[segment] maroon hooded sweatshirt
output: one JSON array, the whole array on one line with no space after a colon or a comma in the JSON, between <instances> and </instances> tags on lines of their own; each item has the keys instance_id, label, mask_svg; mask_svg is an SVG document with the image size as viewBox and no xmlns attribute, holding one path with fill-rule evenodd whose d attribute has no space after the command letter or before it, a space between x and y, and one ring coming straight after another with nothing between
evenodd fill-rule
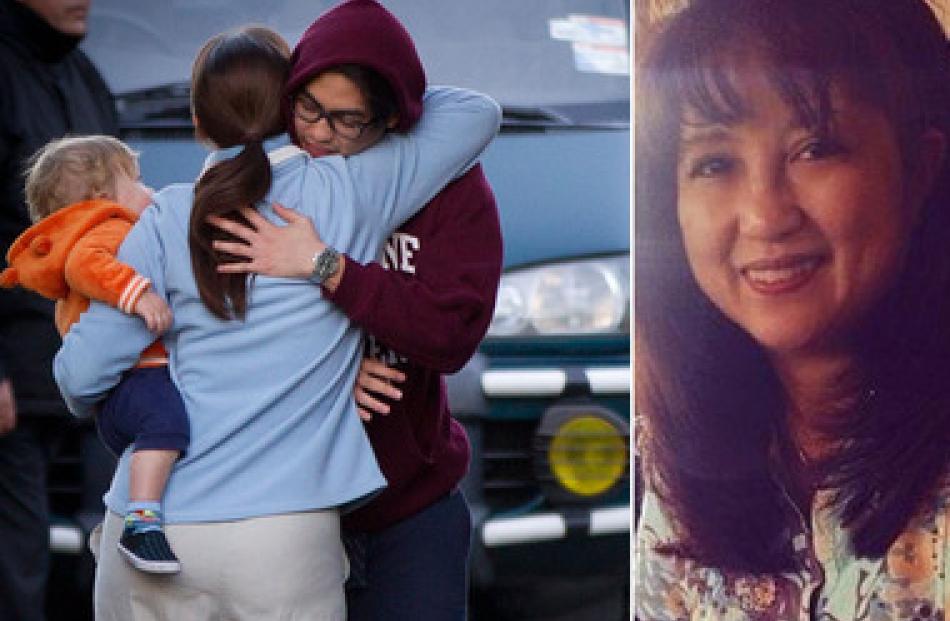
<instances>
[{"instance_id":1,"label":"maroon hooded sweatshirt","mask_svg":"<svg viewBox=\"0 0 950 621\"><path fill-rule=\"evenodd\" d=\"M391 403L389 415L375 415L365 427L389 486L369 503L343 517L344 528L359 531L377 531L421 511L453 490L466 472L471 452L464 428L450 416L442 373L456 372L472 356L487 330L493 311L502 263L502 240L495 199L479 164L450 184L388 240L380 264L361 265L348 258L338 289L324 294L369 334L367 351L406 372L402 399ZM408 131L420 117L426 77L411 37L393 15L373 0L347 0L319 17L303 35L292 55L292 68L286 88L288 99L320 72L334 65L349 63L368 65L389 81L398 99L399 121L395 131Z\"/></svg>"}]
</instances>

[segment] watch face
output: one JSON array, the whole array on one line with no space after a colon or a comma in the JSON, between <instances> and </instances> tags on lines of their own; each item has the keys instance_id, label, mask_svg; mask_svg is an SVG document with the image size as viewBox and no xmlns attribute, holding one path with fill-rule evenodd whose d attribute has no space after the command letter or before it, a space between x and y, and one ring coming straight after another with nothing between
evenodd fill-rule
<instances>
[{"instance_id":1,"label":"watch face","mask_svg":"<svg viewBox=\"0 0 950 621\"><path fill-rule=\"evenodd\" d=\"M321 285L324 281L335 273L338 267L338 259L339 255L334 249L327 247L318 255L314 258L314 269L312 274L310 280Z\"/></svg>"}]
</instances>

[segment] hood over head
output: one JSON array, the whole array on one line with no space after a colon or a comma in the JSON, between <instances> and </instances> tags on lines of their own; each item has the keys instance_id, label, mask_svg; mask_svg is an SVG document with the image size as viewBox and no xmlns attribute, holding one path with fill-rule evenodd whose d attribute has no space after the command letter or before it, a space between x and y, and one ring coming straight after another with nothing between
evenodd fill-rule
<instances>
[{"instance_id":1,"label":"hood over head","mask_svg":"<svg viewBox=\"0 0 950 621\"><path fill-rule=\"evenodd\" d=\"M388 81L396 95L399 117L396 131L407 131L415 124L422 112L422 99L426 86L426 78L422 64L410 35L396 17L374 0L345 0L316 19L304 33L292 54L290 75L285 86L285 111L290 113L292 102L291 97L317 75L327 69L340 64L357 64L370 67Z\"/></svg>"}]
</instances>

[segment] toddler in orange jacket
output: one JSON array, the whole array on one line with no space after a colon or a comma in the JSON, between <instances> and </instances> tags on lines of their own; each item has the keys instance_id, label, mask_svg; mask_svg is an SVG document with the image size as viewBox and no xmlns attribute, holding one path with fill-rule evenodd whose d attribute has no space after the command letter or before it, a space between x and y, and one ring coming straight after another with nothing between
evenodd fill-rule
<instances>
[{"instance_id":1,"label":"toddler in orange jacket","mask_svg":"<svg viewBox=\"0 0 950 621\"><path fill-rule=\"evenodd\" d=\"M165 300L151 290L149 280L115 258L120 245L140 214L151 202L151 190L140 182L136 153L122 142L108 135L66 137L47 144L31 159L26 182L26 198L34 224L16 239L7 253L8 268L0 275L0 287L23 286L56 301L55 322L63 335L95 299L128 313L140 316L157 337L171 326L172 314ZM138 363L104 401L96 419L99 434L107 446L118 456L131 444L133 453L129 484L130 490L125 530L119 544L120 551L138 569L153 573L177 573L181 568L162 531L161 500L172 466L189 443L189 426L184 404L167 371L167 354L160 338L143 351Z\"/></svg>"}]
</instances>

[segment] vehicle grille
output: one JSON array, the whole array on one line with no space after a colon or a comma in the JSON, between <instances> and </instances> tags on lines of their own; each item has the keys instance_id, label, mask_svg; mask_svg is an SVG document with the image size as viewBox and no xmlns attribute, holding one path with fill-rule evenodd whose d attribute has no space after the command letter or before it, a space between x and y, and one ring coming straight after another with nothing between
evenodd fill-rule
<instances>
[{"instance_id":1,"label":"vehicle grille","mask_svg":"<svg viewBox=\"0 0 950 621\"><path fill-rule=\"evenodd\" d=\"M539 497L540 489L534 475L533 460L533 440L538 421L502 420L483 420L482 425L482 484L486 503L493 510L504 510L520 506Z\"/></svg>"}]
</instances>

